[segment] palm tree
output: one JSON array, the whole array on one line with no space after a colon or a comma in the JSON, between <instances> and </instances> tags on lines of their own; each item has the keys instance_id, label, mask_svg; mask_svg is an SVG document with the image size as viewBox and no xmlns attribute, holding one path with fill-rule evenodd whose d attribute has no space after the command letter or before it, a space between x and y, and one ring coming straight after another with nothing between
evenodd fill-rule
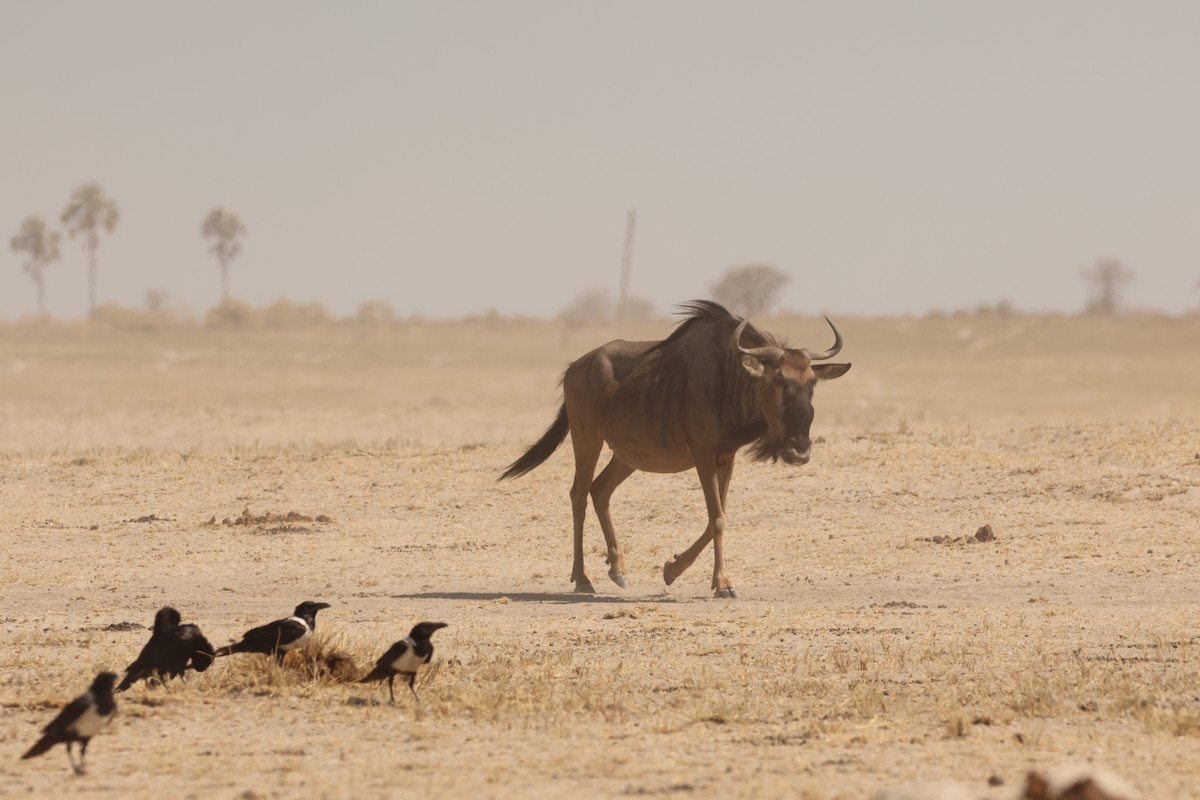
<instances>
[{"instance_id":1,"label":"palm tree","mask_svg":"<svg viewBox=\"0 0 1200 800\"><path fill-rule=\"evenodd\" d=\"M88 272L89 282L89 312L94 316L96 304L96 275L97 271L96 252L99 242L99 229L103 228L108 233L113 232L119 217L119 212L115 203L105 193L100 184L88 183L76 189L61 216L62 221L72 239L81 233L86 234L85 245L89 258Z\"/></svg>"},{"instance_id":2,"label":"palm tree","mask_svg":"<svg viewBox=\"0 0 1200 800\"><path fill-rule=\"evenodd\" d=\"M1086 307L1089 312L1105 314L1116 314L1121 304L1121 286L1133 278L1133 274L1117 259L1102 259L1097 262L1095 266L1083 271L1084 278L1094 285L1094 295Z\"/></svg>"},{"instance_id":3,"label":"palm tree","mask_svg":"<svg viewBox=\"0 0 1200 800\"><path fill-rule=\"evenodd\" d=\"M37 216L30 216L21 225L16 236L11 239L10 245L14 252L28 252L29 260L23 267L36 285L38 301L38 317L45 317L45 292L44 271L47 266L60 257L60 249L61 233L50 230L43 219Z\"/></svg>"},{"instance_id":4,"label":"palm tree","mask_svg":"<svg viewBox=\"0 0 1200 800\"><path fill-rule=\"evenodd\" d=\"M202 238L214 239L209 251L217 257L220 269L222 303L229 301L229 291L228 266L230 261L241 252L239 238L248 232L237 215L222 208L214 208L206 217L202 227Z\"/></svg>"}]
</instances>

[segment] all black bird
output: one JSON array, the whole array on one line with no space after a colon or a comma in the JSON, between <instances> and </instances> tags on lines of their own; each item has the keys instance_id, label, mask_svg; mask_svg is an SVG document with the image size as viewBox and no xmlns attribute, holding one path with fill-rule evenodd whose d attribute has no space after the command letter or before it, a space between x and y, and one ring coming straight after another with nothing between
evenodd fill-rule
<instances>
[{"instance_id":1,"label":"all black bird","mask_svg":"<svg viewBox=\"0 0 1200 800\"><path fill-rule=\"evenodd\" d=\"M182 624L179 612L171 607L165 607L156 612L152 635L136 659L127 667L124 677L116 690L124 691L137 681L156 676L161 680L171 677L180 677L189 667L203 673L211 664L214 657L214 649L195 624Z\"/></svg>"},{"instance_id":2,"label":"all black bird","mask_svg":"<svg viewBox=\"0 0 1200 800\"><path fill-rule=\"evenodd\" d=\"M84 761L87 748L91 738L111 721L117 710L113 694L117 675L110 672L101 672L93 681L89 690L66 705L54 719L44 728L42 737L21 758L28 759L41 755L60 742L65 743L70 763L76 774L83 774L87 771ZM72 746L77 741L82 743L79 764L75 762Z\"/></svg>"},{"instance_id":3,"label":"all black bird","mask_svg":"<svg viewBox=\"0 0 1200 800\"><path fill-rule=\"evenodd\" d=\"M251 653L274 654L281 665L286 653L301 648L309 641L315 628L315 618L318 611L330 607L329 603L306 601L295 607L293 616L271 622L248 631L243 635L241 640L216 650L214 655L222 656L238 653Z\"/></svg>"},{"instance_id":4,"label":"all black bird","mask_svg":"<svg viewBox=\"0 0 1200 800\"><path fill-rule=\"evenodd\" d=\"M408 637L394 643L384 655L380 657L371 672L361 679L360 683L376 682L387 678L391 702L395 703L393 683L396 675L407 676L409 686L415 698L420 702L414 686L418 667L430 661L434 650L430 638L433 633L448 626L442 622L421 622L413 627Z\"/></svg>"}]
</instances>

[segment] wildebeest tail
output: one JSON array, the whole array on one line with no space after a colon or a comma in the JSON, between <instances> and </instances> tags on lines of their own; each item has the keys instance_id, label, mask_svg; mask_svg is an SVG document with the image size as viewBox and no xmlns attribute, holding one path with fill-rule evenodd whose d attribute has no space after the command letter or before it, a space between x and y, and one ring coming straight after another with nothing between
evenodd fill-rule
<instances>
[{"instance_id":1,"label":"wildebeest tail","mask_svg":"<svg viewBox=\"0 0 1200 800\"><path fill-rule=\"evenodd\" d=\"M569 430L569 423L565 404L563 403L555 420L538 441L533 445L519 458L507 467L500 476L499 480L518 477L527 473L543 463L562 443L565 439Z\"/></svg>"}]
</instances>

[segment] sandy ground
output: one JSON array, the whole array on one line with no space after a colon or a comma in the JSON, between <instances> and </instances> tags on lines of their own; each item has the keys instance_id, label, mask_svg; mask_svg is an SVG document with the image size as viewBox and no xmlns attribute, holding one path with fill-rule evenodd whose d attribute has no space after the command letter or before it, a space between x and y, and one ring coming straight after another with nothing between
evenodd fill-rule
<instances>
[{"instance_id":1,"label":"sandy ground","mask_svg":"<svg viewBox=\"0 0 1200 800\"><path fill-rule=\"evenodd\" d=\"M496 474L548 425L557 406L556 379L566 361L612 337L659 338L669 322L567 331L552 323L490 321L298 330L128 332L81 326L0 328L0 503L4 527L0 580L0 795L129 797L624 796L861 798L908 781L954 779L996 797L1012 796L1029 770L1072 761L1105 764L1151 798L1192 798L1200 785L1200 642L1196 634L1200 548L1200 318L961 317L914 320L841 320L851 373L818 389L813 462L804 467L738 462L730 498L727 562L739 599L711 599L708 552L670 588L662 586L661 564L702 532L705 508L693 474L633 476L614 497L614 518L626 552L628 588L608 583L599 526L588 520L588 569L600 595L570 593L569 446L522 480L497 484ZM58 708L102 669L124 669L145 642L155 609L171 603L219 645L307 599L328 601L318 632L365 667L418 619L446 620L418 710L406 691L392 707L384 690L305 675L300 658L275 671L253 656L229 657L185 684L136 688L119 697L119 719L92 742L89 775L72 776L61 747L34 761L17 760ZM828 332L817 319L778 319L763 324L798 344L828 345ZM222 525L245 511L328 518ZM987 523L997 540L973 539Z\"/></svg>"}]
</instances>

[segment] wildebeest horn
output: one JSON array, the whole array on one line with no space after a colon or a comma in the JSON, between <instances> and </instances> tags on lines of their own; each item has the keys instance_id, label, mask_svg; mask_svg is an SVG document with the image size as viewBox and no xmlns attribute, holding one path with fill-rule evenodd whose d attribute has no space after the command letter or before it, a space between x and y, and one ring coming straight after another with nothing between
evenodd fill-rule
<instances>
[{"instance_id":1,"label":"wildebeest horn","mask_svg":"<svg viewBox=\"0 0 1200 800\"><path fill-rule=\"evenodd\" d=\"M829 350L821 352L816 352L803 348L810 360L823 360L831 358L839 352L843 344L842 336L832 321L826 315L825 319L832 329L835 336L835 341L833 345Z\"/></svg>"},{"instance_id":2,"label":"wildebeest horn","mask_svg":"<svg viewBox=\"0 0 1200 800\"><path fill-rule=\"evenodd\" d=\"M765 346L753 348L745 348L741 346L740 342L742 334L748 323L748 319L743 319L737 328L734 335L734 343L740 352L753 357L761 361L768 361L774 363L778 363L782 358L784 354L784 349L776 346Z\"/></svg>"}]
</instances>

